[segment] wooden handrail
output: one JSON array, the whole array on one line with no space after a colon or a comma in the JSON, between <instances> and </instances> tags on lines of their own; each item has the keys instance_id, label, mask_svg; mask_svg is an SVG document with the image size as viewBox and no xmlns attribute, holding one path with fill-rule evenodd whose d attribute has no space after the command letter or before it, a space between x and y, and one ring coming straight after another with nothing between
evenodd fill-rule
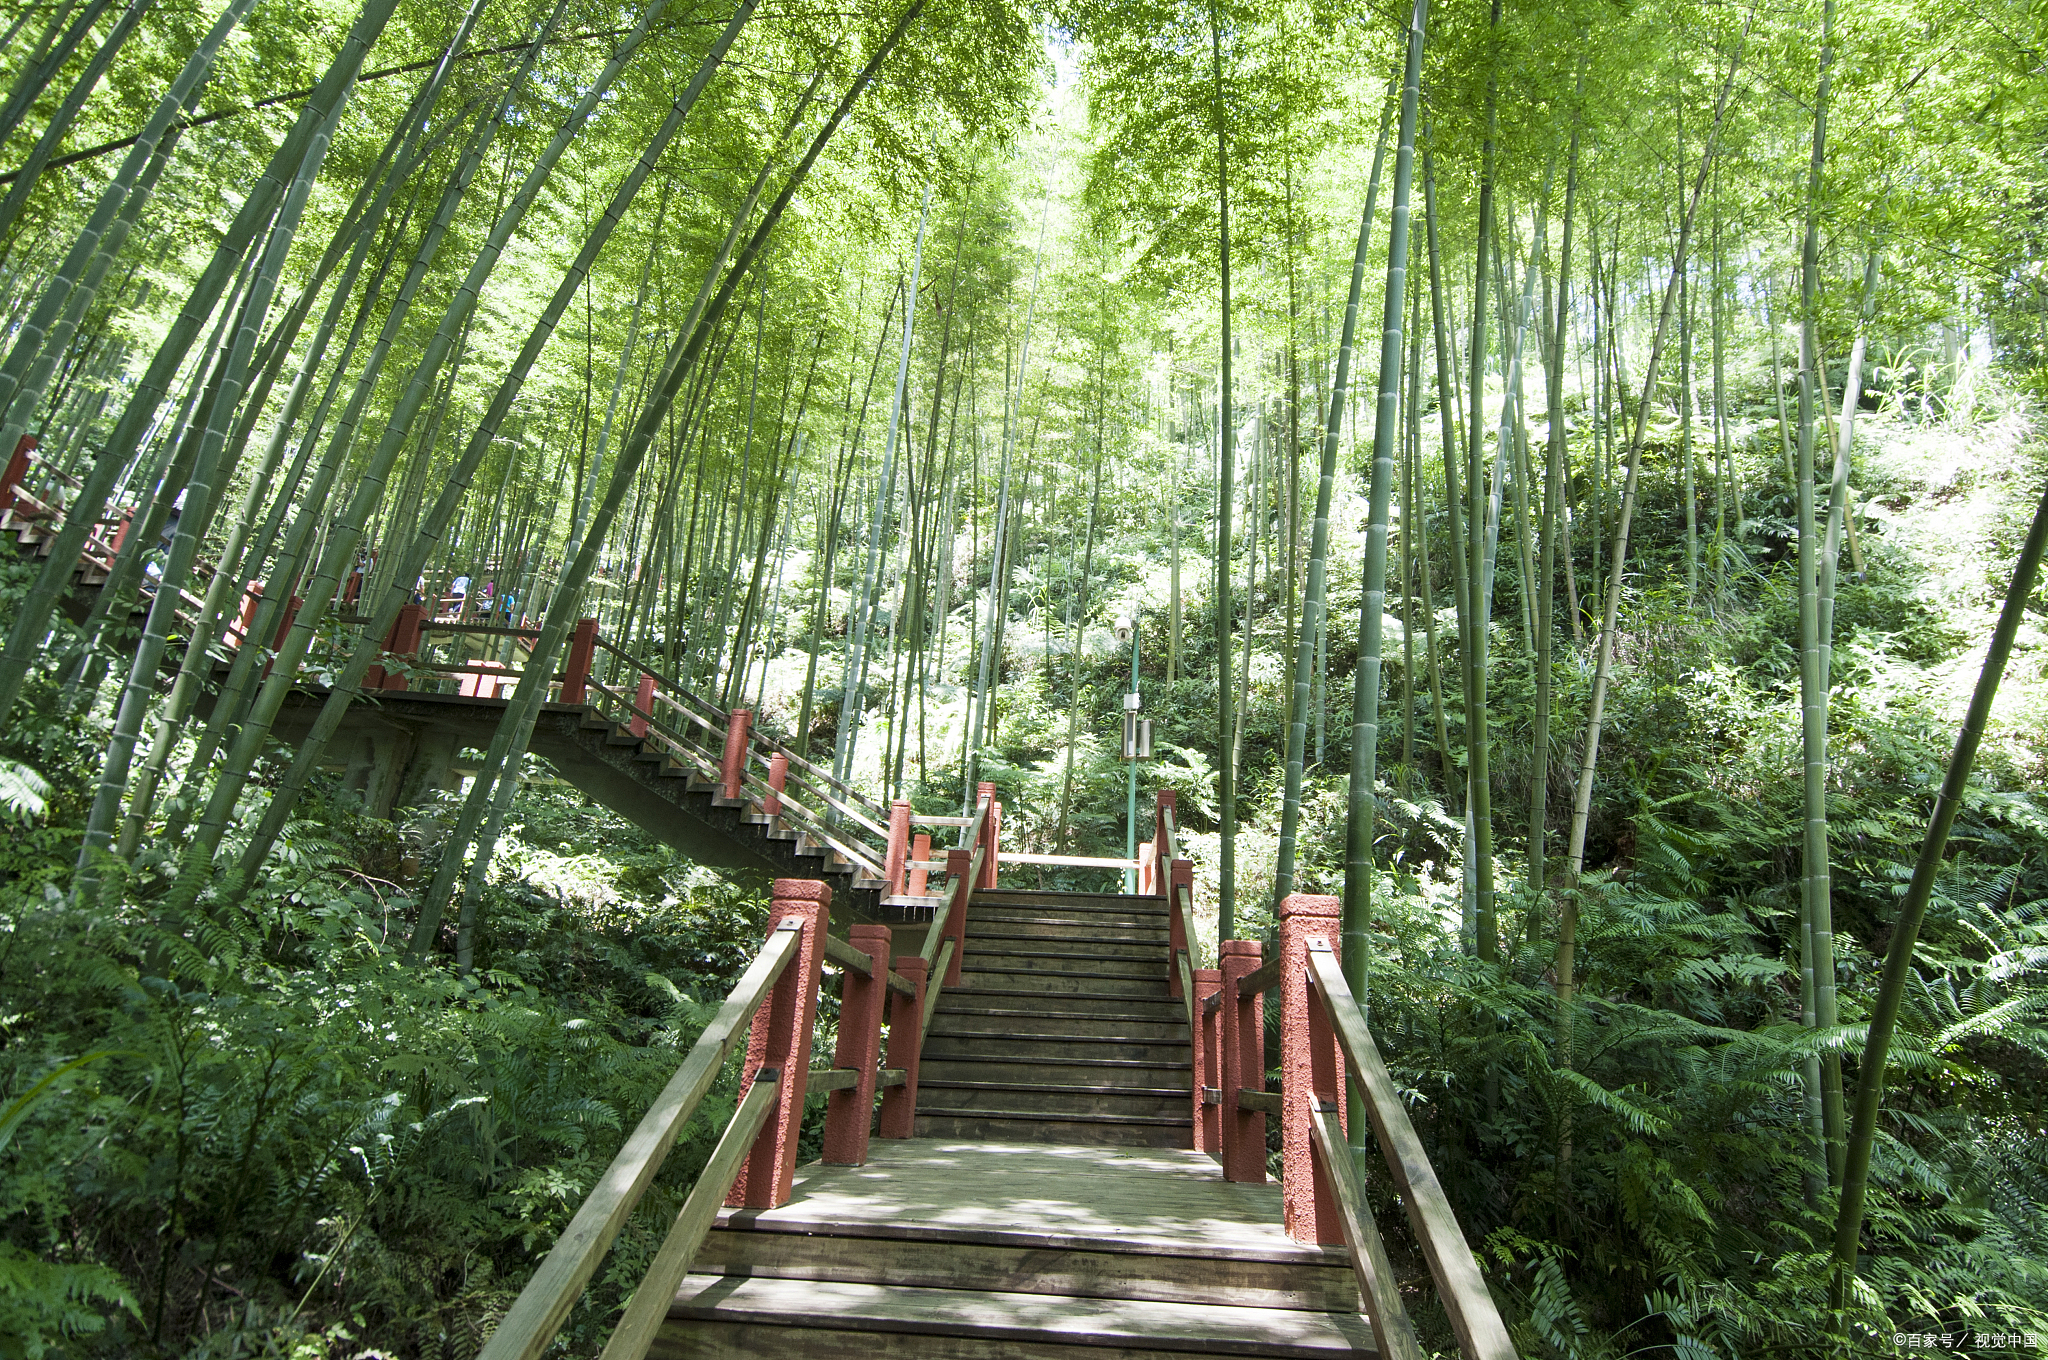
<instances>
[{"instance_id":1,"label":"wooden handrail","mask_svg":"<svg viewBox=\"0 0 2048 1360\"><path fill-rule=\"evenodd\" d=\"M941 945L927 987L920 1024L920 1047L927 1032L939 997L943 990L945 976L955 955L955 941L949 937Z\"/></svg>"},{"instance_id":2,"label":"wooden handrail","mask_svg":"<svg viewBox=\"0 0 2048 1360\"><path fill-rule=\"evenodd\" d=\"M669 1308L775 1102L776 1083L764 1073L752 1083L685 1202L602 1353L601 1360L642 1360L666 1318Z\"/></svg>"},{"instance_id":3,"label":"wooden handrail","mask_svg":"<svg viewBox=\"0 0 2048 1360\"><path fill-rule=\"evenodd\" d=\"M1195 986L1187 949L1175 951L1175 962L1181 986L1181 996L1185 1006L1193 1042L1200 1043L1199 1022L1196 1010Z\"/></svg>"},{"instance_id":4,"label":"wooden handrail","mask_svg":"<svg viewBox=\"0 0 2048 1360\"><path fill-rule=\"evenodd\" d=\"M847 815L866 830L887 842L889 835L887 828L877 823L856 808L840 801L828 790L802 777L792 770L785 777L787 783L796 785L816 795L828 805ZM756 761L760 759L759 752L751 752Z\"/></svg>"},{"instance_id":5,"label":"wooden handrail","mask_svg":"<svg viewBox=\"0 0 2048 1360\"><path fill-rule=\"evenodd\" d=\"M825 941L825 956L827 960L866 977L873 977L875 964L872 957L837 937L828 935ZM890 971L886 975L885 982L889 989L904 995L915 995L915 986L900 975Z\"/></svg>"},{"instance_id":6,"label":"wooden handrail","mask_svg":"<svg viewBox=\"0 0 2048 1360\"><path fill-rule=\"evenodd\" d=\"M1274 957L1264 962L1261 967L1246 975L1238 984L1240 994L1256 994L1271 990L1280 983L1282 970L1282 959L1277 953Z\"/></svg>"},{"instance_id":7,"label":"wooden handrail","mask_svg":"<svg viewBox=\"0 0 2048 1360\"><path fill-rule=\"evenodd\" d=\"M679 1068L623 1145L483 1348L478 1360L534 1360L546 1349L702 1099L759 1004L796 955L802 936L801 919L791 917L779 926L728 995Z\"/></svg>"},{"instance_id":8,"label":"wooden handrail","mask_svg":"<svg viewBox=\"0 0 2048 1360\"><path fill-rule=\"evenodd\" d=\"M883 876L883 866L864 849L858 848L835 836L821 817L795 801L785 791L780 795L781 815L795 823L804 834L837 852L853 867L867 871L868 877L879 878ZM744 787L759 794L768 792L768 786L756 775L750 773L745 776ZM791 812L798 815L789 818Z\"/></svg>"},{"instance_id":9,"label":"wooden handrail","mask_svg":"<svg viewBox=\"0 0 2048 1360\"><path fill-rule=\"evenodd\" d=\"M1438 1288L1440 1299L1467 1360L1517 1360L1517 1353L1484 1282L1474 1256L1367 1027L1357 1003L1327 942L1311 940L1307 954L1311 994L1319 999L1348 1065L1364 1089L1364 1108Z\"/></svg>"},{"instance_id":10,"label":"wooden handrail","mask_svg":"<svg viewBox=\"0 0 2048 1360\"><path fill-rule=\"evenodd\" d=\"M1341 1228L1383 1360L1423 1360L1423 1353L1399 1293L1398 1281L1370 1210L1365 1206L1353 1173L1349 1149L1335 1112L1323 1109L1311 1092L1303 1092L1300 1098L1310 1103L1310 1127L1315 1154L1322 1159L1335 1191Z\"/></svg>"}]
</instances>

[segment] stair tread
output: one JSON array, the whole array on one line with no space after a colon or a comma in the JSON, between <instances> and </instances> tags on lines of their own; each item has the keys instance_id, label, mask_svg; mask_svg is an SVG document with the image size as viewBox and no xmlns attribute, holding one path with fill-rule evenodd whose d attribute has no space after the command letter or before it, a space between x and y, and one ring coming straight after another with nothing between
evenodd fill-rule
<instances>
[{"instance_id":1,"label":"stair tread","mask_svg":"<svg viewBox=\"0 0 2048 1360\"><path fill-rule=\"evenodd\" d=\"M991 1341L1043 1342L1066 1340L1082 1345L1170 1345L1172 1349L1207 1353L1271 1356L1343 1355L1374 1348L1370 1327L1357 1315L1238 1306L1069 1297L1054 1295L694 1274L687 1277L670 1307L669 1318L821 1327L853 1331L966 1335Z\"/></svg>"},{"instance_id":2,"label":"stair tread","mask_svg":"<svg viewBox=\"0 0 2048 1360\"><path fill-rule=\"evenodd\" d=\"M983 1063L1100 1068L1112 1070L1192 1071L1192 1062L1155 1061L1144 1059L1127 1059L1009 1055L980 1052L954 1055L933 1053L928 1044L921 1058L921 1073L928 1072L932 1066L944 1063ZM930 1082L931 1078L921 1077L921 1081Z\"/></svg>"},{"instance_id":3,"label":"stair tread","mask_svg":"<svg viewBox=\"0 0 2048 1360\"><path fill-rule=\"evenodd\" d=\"M1105 1083L1034 1083L970 1080L927 1076L920 1074L920 1090L936 1089L1035 1094L1105 1095L1164 1098L1186 1100L1190 1095L1189 1088L1125 1086Z\"/></svg>"},{"instance_id":4,"label":"stair tread","mask_svg":"<svg viewBox=\"0 0 2048 1360\"><path fill-rule=\"evenodd\" d=\"M963 976L1027 977L1031 976L1076 977L1105 980L1157 982L1164 986L1166 975L1164 968L1136 971L1111 971L1072 969L1025 969L974 967L971 962L963 964Z\"/></svg>"},{"instance_id":5,"label":"stair tread","mask_svg":"<svg viewBox=\"0 0 2048 1360\"><path fill-rule=\"evenodd\" d=\"M944 994L934 1014L933 1034L956 1035L975 1031L950 1031L938 1027L938 1021L949 1015L995 1018L1010 1017L1041 1019L1049 1017L1045 1008L1026 1009L999 1007L946 1006L947 999L957 999L957 993ZM1108 1023L1135 1023L1174 1024L1176 1019L1171 1009L1165 1019L1159 1016L1105 1012L1064 1015L1060 1018ZM1185 1028L1185 1010L1174 1007L1179 1013L1178 1022Z\"/></svg>"},{"instance_id":6,"label":"stair tread","mask_svg":"<svg viewBox=\"0 0 2048 1360\"><path fill-rule=\"evenodd\" d=\"M1123 1124L1186 1128L1192 1128L1192 1115L1140 1114L1109 1114L950 1106L925 1105L921 1102L917 1114L920 1121L927 1118L994 1119L1029 1124L1085 1123L1117 1125ZM1188 1099L1188 1092L1178 1092L1177 1097L1184 1102Z\"/></svg>"},{"instance_id":7,"label":"stair tread","mask_svg":"<svg viewBox=\"0 0 2048 1360\"><path fill-rule=\"evenodd\" d=\"M1018 988L971 987L964 984L946 990L944 996L1030 997L1045 1000L1056 998L1070 1000L1122 1001L1140 1005L1168 1006L1185 1011L1180 1003L1169 997L1160 997L1153 1001L1119 992L1073 991L1054 992L1043 989ZM1164 979L1155 979L1164 988Z\"/></svg>"}]
</instances>

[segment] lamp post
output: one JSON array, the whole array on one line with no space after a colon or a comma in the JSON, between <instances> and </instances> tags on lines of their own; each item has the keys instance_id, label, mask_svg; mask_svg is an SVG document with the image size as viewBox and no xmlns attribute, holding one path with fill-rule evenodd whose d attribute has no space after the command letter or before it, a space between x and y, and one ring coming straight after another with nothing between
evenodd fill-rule
<instances>
[{"instance_id":1,"label":"lamp post","mask_svg":"<svg viewBox=\"0 0 2048 1360\"><path fill-rule=\"evenodd\" d=\"M1151 719L1139 719L1141 698L1138 688L1138 664L1139 634L1134 615L1122 615L1115 623L1115 635L1119 643L1128 641L1131 649L1130 687L1123 700L1123 729L1122 752L1128 767L1126 860L1136 860L1137 761L1141 758L1149 758L1152 753ZM1134 868L1124 870L1125 893L1136 892L1136 874Z\"/></svg>"}]
</instances>

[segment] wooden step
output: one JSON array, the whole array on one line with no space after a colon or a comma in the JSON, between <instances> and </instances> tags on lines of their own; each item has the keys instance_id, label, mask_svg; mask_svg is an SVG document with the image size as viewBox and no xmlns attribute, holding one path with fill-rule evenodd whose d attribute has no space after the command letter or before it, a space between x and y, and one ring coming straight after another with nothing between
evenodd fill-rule
<instances>
[{"instance_id":1,"label":"wooden step","mask_svg":"<svg viewBox=\"0 0 2048 1360\"><path fill-rule=\"evenodd\" d=\"M1109 1014L1092 1014L1076 1011L1049 1012L1043 1007L974 1004L960 1000L961 993L950 990L942 995L929 1032L932 1037L1014 1033L1029 1030L1032 1034L1074 1036L1145 1042L1175 1042L1185 1045L1190 1041L1185 1010L1174 1003L1163 1009Z\"/></svg>"},{"instance_id":2,"label":"wooden step","mask_svg":"<svg viewBox=\"0 0 2048 1360\"><path fill-rule=\"evenodd\" d=\"M919 1137L977 1140L1012 1140L1046 1144L1103 1147L1186 1149L1192 1146L1192 1118L1140 1118L1109 1116L1063 1115L1048 1116L929 1105L921 1099L915 1127Z\"/></svg>"},{"instance_id":3,"label":"wooden step","mask_svg":"<svg viewBox=\"0 0 2048 1360\"><path fill-rule=\"evenodd\" d=\"M1029 887L986 887L975 892L975 901L1016 901L1030 905L1064 905L1070 903L1084 907L1142 907L1148 911L1165 911L1165 899L1151 895L1136 895L1132 893L1060 893L1051 889L1040 890Z\"/></svg>"},{"instance_id":4,"label":"wooden step","mask_svg":"<svg viewBox=\"0 0 2048 1360\"><path fill-rule=\"evenodd\" d=\"M1166 938L1163 933L1156 943L1149 938L1129 939L1092 931L1076 931L1071 937L1044 932L1022 933L1005 924L971 923L967 937L968 957L972 958L983 951L1006 956L1035 955L1043 951L1049 954L1083 954L1108 958L1160 961L1163 968L1168 953Z\"/></svg>"},{"instance_id":5,"label":"wooden step","mask_svg":"<svg viewBox=\"0 0 2048 1360\"><path fill-rule=\"evenodd\" d=\"M1111 1058L1064 1059L1001 1053L961 1053L935 1056L928 1046L921 1058L921 1083L950 1082L984 1079L1052 1084L1127 1083L1134 1087L1162 1087L1187 1092L1192 1062L1163 1063Z\"/></svg>"},{"instance_id":6,"label":"wooden step","mask_svg":"<svg viewBox=\"0 0 2048 1360\"><path fill-rule=\"evenodd\" d=\"M995 971L1083 971L1099 968L1109 971L1151 970L1162 977L1166 975L1167 952L1163 947L1154 952L1147 946L1140 952L1079 942L1071 944L1050 944L1046 949L1034 949L1027 945L1006 945L1000 949L990 938L976 934L969 937L968 965Z\"/></svg>"},{"instance_id":7,"label":"wooden step","mask_svg":"<svg viewBox=\"0 0 2048 1360\"><path fill-rule=\"evenodd\" d=\"M1000 923L1062 926L1069 929L1083 929L1104 934L1121 934L1128 931L1167 933L1170 925L1164 915L1137 915L1123 912L1101 913L1048 908L1041 910L1018 907L993 908L977 903L969 908L969 933L982 923Z\"/></svg>"},{"instance_id":8,"label":"wooden step","mask_svg":"<svg viewBox=\"0 0 2048 1360\"><path fill-rule=\"evenodd\" d=\"M980 966L980 961L971 959L963 969L961 986L970 990L999 990L1051 996L1077 994L1124 996L1145 1000L1165 998L1167 984L1163 970L1141 972L1113 972L993 971Z\"/></svg>"},{"instance_id":9,"label":"wooden step","mask_svg":"<svg viewBox=\"0 0 2048 1360\"><path fill-rule=\"evenodd\" d=\"M1003 1061L1092 1062L1131 1062L1156 1066L1184 1065L1191 1055L1187 1038L1176 1041L1134 1042L1115 1034L1096 1036L1052 1035L1033 1033L943 1033L936 1028L925 1037L922 1062L954 1057L985 1057Z\"/></svg>"},{"instance_id":10,"label":"wooden step","mask_svg":"<svg viewBox=\"0 0 2048 1360\"><path fill-rule=\"evenodd\" d=\"M1078 991L1053 994L1038 986L1012 988L963 986L945 989L940 999L939 1010L966 1010L981 1005L1011 1010L1025 1003L1045 1010L1077 1015L1088 1014L1168 1021L1177 1013L1185 1020L1185 1006L1163 995L1151 999L1106 991Z\"/></svg>"},{"instance_id":11,"label":"wooden step","mask_svg":"<svg viewBox=\"0 0 2048 1360\"><path fill-rule=\"evenodd\" d=\"M1354 1273L1340 1260L1269 1259L1250 1255L1181 1254L1159 1249L1124 1250L1118 1242L1047 1238L1042 1235L1001 1231L903 1230L904 1236L861 1233L857 1225L813 1224L810 1231L776 1230L767 1219L745 1225L731 1220L709 1234L692 1267L701 1273L939 1288L965 1288L1074 1297L1221 1304L1237 1307L1358 1311L1362 1308Z\"/></svg>"},{"instance_id":12,"label":"wooden step","mask_svg":"<svg viewBox=\"0 0 2048 1360\"><path fill-rule=\"evenodd\" d=\"M970 947L981 932L1028 938L1056 938L1060 940L1085 940L1126 944L1152 944L1163 954L1168 939L1166 926L1127 920L1084 920L1062 916L1019 916L1011 911L983 916L976 910L967 912L967 935Z\"/></svg>"},{"instance_id":13,"label":"wooden step","mask_svg":"<svg viewBox=\"0 0 2048 1360\"><path fill-rule=\"evenodd\" d=\"M963 1080L928 1078L920 1074L919 1105L930 1104L931 1109L1066 1119L1075 1117L1186 1121L1192 1118L1189 1088L1122 1086L1108 1082L1059 1085L1022 1081Z\"/></svg>"},{"instance_id":14,"label":"wooden step","mask_svg":"<svg viewBox=\"0 0 2048 1360\"><path fill-rule=\"evenodd\" d=\"M1106 898L1102 899L1060 898L1048 894L1032 899L1019 895L999 896L978 892L974 897L970 909L972 913L997 912L1031 916L1048 915L1166 922L1168 914L1155 898Z\"/></svg>"},{"instance_id":15,"label":"wooden step","mask_svg":"<svg viewBox=\"0 0 2048 1360\"><path fill-rule=\"evenodd\" d=\"M649 1355L663 1357L744 1357L911 1356L926 1360L1036 1360L1092 1354L1104 1360L1195 1354L1321 1359L1374 1349L1369 1326L1359 1317L1321 1312L1119 1299L1057 1298L1037 1293L729 1276L705 1273L688 1276L669 1311L670 1323Z\"/></svg>"}]
</instances>

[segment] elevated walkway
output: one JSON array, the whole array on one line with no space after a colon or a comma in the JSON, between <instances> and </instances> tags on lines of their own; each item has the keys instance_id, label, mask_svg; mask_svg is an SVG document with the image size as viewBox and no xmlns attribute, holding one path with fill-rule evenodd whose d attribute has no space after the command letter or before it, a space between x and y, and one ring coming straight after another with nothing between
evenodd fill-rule
<instances>
[{"instance_id":1,"label":"elevated walkway","mask_svg":"<svg viewBox=\"0 0 2048 1360\"><path fill-rule=\"evenodd\" d=\"M528 747L583 794L701 864L825 880L842 904L842 918L896 921L927 919L936 900L921 893L930 860L910 861L908 830L890 809L755 730L749 710L723 712L617 646L586 618L576 630L563 670L549 677L551 701L543 705ZM487 747L510 700L538 627L496 625L414 604L401 611L385 642L384 659L330 743L325 757L363 797L372 815L389 818L404 801L456 786L464 772L463 751ZM47 558L63 522L63 511L20 488L27 462L19 458L0 487L0 538L29 559ZM73 619L85 618L125 542L130 516L121 513L94 525L62 603ZM195 634L206 634L220 676L246 642L261 599L260 586L245 592L235 617L209 629L199 596L182 592L178 620ZM271 730L283 742L304 740L328 695L310 680L290 696ZM338 622L364 624L366 618L339 613ZM924 818L926 822L958 824L961 818ZM299 605L289 600L286 624Z\"/></svg>"}]
</instances>

